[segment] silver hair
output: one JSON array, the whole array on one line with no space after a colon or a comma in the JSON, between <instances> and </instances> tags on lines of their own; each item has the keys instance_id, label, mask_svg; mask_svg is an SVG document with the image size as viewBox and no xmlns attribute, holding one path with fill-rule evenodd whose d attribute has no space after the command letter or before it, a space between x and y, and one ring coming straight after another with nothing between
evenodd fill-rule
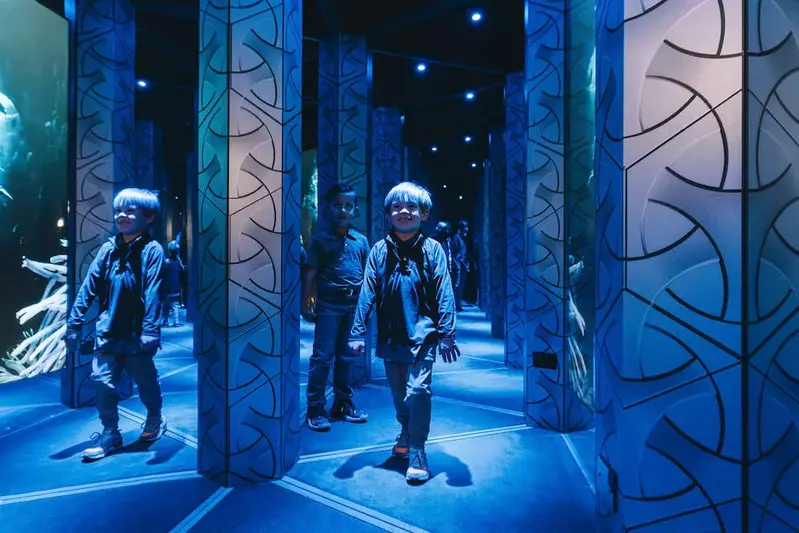
<instances>
[{"instance_id":1,"label":"silver hair","mask_svg":"<svg viewBox=\"0 0 799 533\"><path fill-rule=\"evenodd\" d=\"M127 188L119 192L114 199L112 208L116 211L133 207L134 208L139 207L147 216L159 214L160 209L160 203L157 194L149 190L134 188Z\"/></svg>"},{"instance_id":2,"label":"silver hair","mask_svg":"<svg viewBox=\"0 0 799 533\"><path fill-rule=\"evenodd\" d=\"M417 204L423 213L429 212L432 207L432 198L430 192L422 186L412 182L402 182L392 188L385 197L384 206L387 212L393 203L398 202L409 202Z\"/></svg>"}]
</instances>

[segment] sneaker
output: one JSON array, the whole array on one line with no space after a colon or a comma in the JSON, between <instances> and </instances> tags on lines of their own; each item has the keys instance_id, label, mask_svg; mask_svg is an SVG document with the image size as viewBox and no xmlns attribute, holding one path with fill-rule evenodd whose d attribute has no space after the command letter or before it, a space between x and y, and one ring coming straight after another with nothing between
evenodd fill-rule
<instances>
[{"instance_id":1,"label":"sneaker","mask_svg":"<svg viewBox=\"0 0 799 533\"><path fill-rule=\"evenodd\" d=\"M368 415L356 407L350 399L339 401L335 402L331 411L331 417L353 423L363 423L367 421Z\"/></svg>"},{"instance_id":2,"label":"sneaker","mask_svg":"<svg viewBox=\"0 0 799 533\"><path fill-rule=\"evenodd\" d=\"M408 459L410 446L409 441L409 435L404 431L399 434L396 439L396 443L392 449L392 457L398 459Z\"/></svg>"},{"instance_id":3,"label":"sneaker","mask_svg":"<svg viewBox=\"0 0 799 533\"><path fill-rule=\"evenodd\" d=\"M328 431L331 427L328 415L323 407L309 407L306 417L306 422L309 428L314 431Z\"/></svg>"},{"instance_id":4,"label":"sneaker","mask_svg":"<svg viewBox=\"0 0 799 533\"><path fill-rule=\"evenodd\" d=\"M122 448L123 442L121 433L115 429L104 429L102 433L95 433L91 435L92 445L83 452L83 460L88 461L99 460L109 455Z\"/></svg>"},{"instance_id":5,"label":"sneaker","mask_svg":"<svg viewBox=\"0 0 799 533\"><path fill-rule=\"evenodd\" d=\"M411 447L409 453L409 465L406 474L406 481L420 483L426 482L429 478L428 464L425 451L423 448Z\"/></svg>"},{"instance_id":6,"label":"sneaker","mask_svg":"<svg viewBox=\"0 0 799 533\"><path fill-rule=\"evenodd\" d=\"M139 440L145 442L154 442L161 438L167 429L167 425L163 417L158 417L160 418L149 419L141 425L142 431L139 437Z\"/></svg>"}]
</instances>

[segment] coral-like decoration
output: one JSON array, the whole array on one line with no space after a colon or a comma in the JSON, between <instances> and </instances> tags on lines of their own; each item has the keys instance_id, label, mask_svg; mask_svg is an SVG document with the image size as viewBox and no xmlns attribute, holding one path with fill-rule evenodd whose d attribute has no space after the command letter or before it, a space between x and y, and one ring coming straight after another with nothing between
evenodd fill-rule
<instances>
[{"instance_id":1,"label":"coral-like decoration","mask_svg":"<svg viewBox=\"0 0 799 533\"><path fill-rule=\"evenodd\" d=\"M22 326L43 313L45 314L37 331L29 330L25 332L25 339L10 353L4 359L0 359L0 384L11 382L45 373L62 368L66 360L66 347L63 340L66 329L67 310L66 255L59 255L51 258L49 263L38 262L23 258L22 266L49 280L41 300L37 303L24 308L17 312L16 316ZM66 248L67 242L62 240L61 245Z\"/></svg>"}]
</instances>

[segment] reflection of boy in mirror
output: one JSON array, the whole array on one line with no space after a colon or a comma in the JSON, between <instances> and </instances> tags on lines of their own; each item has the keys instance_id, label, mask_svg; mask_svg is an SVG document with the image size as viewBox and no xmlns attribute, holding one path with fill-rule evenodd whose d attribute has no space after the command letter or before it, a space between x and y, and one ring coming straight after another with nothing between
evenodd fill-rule
<instances>
[{"instance_id":1,"label":"reflection of boy in mirror","mask_svg":"<svg viewBox=\"0 0 799 533\"><path fill-rule=\"evenodd\" d=\"M330 418L356 423L366 422L368 416L354 405L351 383L351 367L354 359L348 348L349 336L361 287L369 246L367 238L352 227L352 220L358 214L357 197L352 187L340 184L335 186L324 196L322 213L326 216L328 224L322 224L311 240L305 265L305 277L303 286L302 315L307 321L315 323L315 336L309 368L306 423L313 431L326 431L330 429ZM334 403L329 414L326 410L326 387L331 364L333 368ZM316 285L316 301L314 306L313 291Z\"/></svg>"},{"instance_id":2,"label":"reflection of boy in mirror","mask_svg":"<svg viewBox=\"0 0 799 533\"><path fill-rule=\"evenodd\" d=\"M180 257L180 248L177 241L170 241L167 246L168 256L164 263L163 285L164 295L164 304L169 313L168 318L165 314L163 321L163 325L172 327L176 327L180 326L179 317L181 301L182 277L185 271L185 267Z\"/></svg>"},{"instance_id":3,"label":"reflection of boy in mirror","mask_svg":"<svg viewBox=\"0 0 799 533\"><path fill-rule=\"evenodd\" d=\"M162 307L160 294L164 257L162 246L150 236L149 229L160 208L158 197L153 192L139 189L124 189L113 200L114 217L119 232L101 246L77 294L68 319L65 341L70 351L78 349L81 327L94 300L99 304L91 379L95 386L95 399L103 431L93 436L94 444L82 453L84 460L100 459L122 448L122 437L118 428L118 393L124 371L128 372L137 384L140 399L147 409L147 416L139 437L140 441L151 442L161 437L167 428L162 415L162 397L158 372L154 363L154 357L160 345Z\"/></svg>"}]
</instances>

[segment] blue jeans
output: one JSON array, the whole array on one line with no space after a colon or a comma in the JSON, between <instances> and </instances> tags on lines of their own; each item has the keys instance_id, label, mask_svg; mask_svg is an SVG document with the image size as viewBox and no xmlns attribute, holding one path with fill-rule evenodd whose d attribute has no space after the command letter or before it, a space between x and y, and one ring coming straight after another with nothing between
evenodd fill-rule
<instances>
[{"instance_id":1,"label":"blue jeans","mask_svg":"<svg viewBox=\"0 0 799 533\"><path fill-rule=\"evenodd\" d=\"M333 382L335 401L351 399L353 394L351 383L351 368L355 357L350 353L349 346L350 332L353 324L357 297L348 297L336 302L321 298L317 303L314 341L312 354L309 363L309 374L307 392L307 402L309 407L323 407L326 403L325 391L331 366L333 366Z\"/></svg>"},{"instance_id":2,"label":"blue jeans","mask_svg":"<svg viewBox=\"0 0 799 533\"><path fill-rule=\"evenodd\" d=\"M401 425L402 431L409 436L410 445L414 447L423 448L428 438L431 420L432 402L432 372L436 345L423 345L416 363L403 363L384 360L386 376L391 392L396 414L396 419Z\"/></svg>"},{"instance_id":3,"label":"blue jeans","mask_svg":"<svg viewBox=\"0 0 799 533\"><path fill-rule=\"evenodd\" d=\"M121 355L105 354L96 352L93 359L91 379L95 387L95 399L101 423L105 429L118 429L119 416L117 407L120 398L126 396L129 386L126 373L134 380L138 387L140 399L146 408L148 419L160 419L162 408L162 395L159 376L154 361L154 355L143 354L129 355Z\"/></svg>"}]
</instances>

